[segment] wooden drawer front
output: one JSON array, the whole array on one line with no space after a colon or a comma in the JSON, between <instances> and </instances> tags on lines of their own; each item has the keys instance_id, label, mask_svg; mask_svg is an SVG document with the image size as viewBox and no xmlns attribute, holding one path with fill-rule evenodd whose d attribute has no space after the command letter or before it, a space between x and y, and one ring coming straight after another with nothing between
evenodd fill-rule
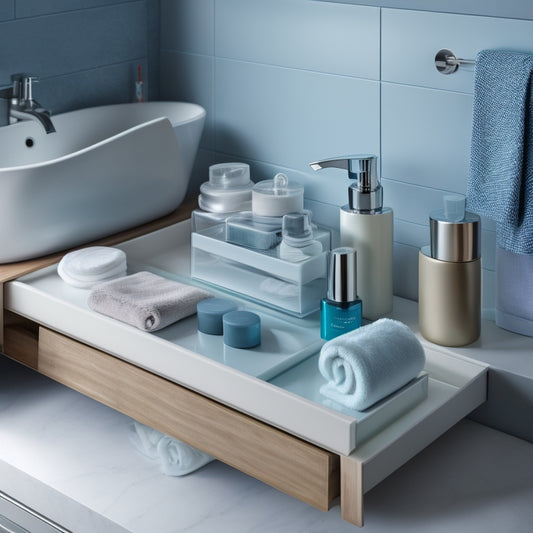
<instances>
[{"instance_id":1,"label":"wooden drawer front","mask_svg":"<svg viewBox=\"0 0 533 533\"><path fill-rule=\"evenodd\" d=\"M339 494L339 457L231 409L192 391L98 350L41 327L39 331L38 371L70 387L143 423L183 441L256 478L321 510L328 510L331 500Z\"/></svg>"}]
</instances>

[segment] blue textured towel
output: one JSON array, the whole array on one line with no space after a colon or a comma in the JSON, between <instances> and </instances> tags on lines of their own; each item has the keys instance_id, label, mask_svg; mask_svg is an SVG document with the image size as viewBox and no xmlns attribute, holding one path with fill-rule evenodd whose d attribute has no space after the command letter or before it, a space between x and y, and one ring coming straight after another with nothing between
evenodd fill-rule
<instances>
[{"instance_id":1,"label":"blue textured towel","mask_svg":"<svg viewBox=\"0 0 533 533\"><path fill-rule=\"evenodd\" d=\"M533 55L506 51L484 50L477 55L475 70L474 106L470 169L467 194L467 205L470 210L497 221L497 240L499 246L515 253L528 254L533 253Z\"/></svg>"}]
</instances>

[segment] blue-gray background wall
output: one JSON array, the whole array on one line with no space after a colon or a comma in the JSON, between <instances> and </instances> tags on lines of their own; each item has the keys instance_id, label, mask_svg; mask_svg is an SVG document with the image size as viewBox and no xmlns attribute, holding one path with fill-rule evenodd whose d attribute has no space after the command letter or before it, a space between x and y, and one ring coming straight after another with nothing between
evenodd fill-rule
<instances>
[{"instance_id":1,"label":"blue-gray background wall","mask_svg":"<svg viewBox=\"0 0 533 533\"><path fill-rule=\"evenodd\" d=\"M159 20L159 0L0 0L0 86L8 84L12 73L26 72L40 77L40 83L35 90L35 98L55 113L96 105L131 101L133 97L133 86L139 64L144 72L145 83L153 98L157 98L158 74Z\"/></svg>"}]
</instances>

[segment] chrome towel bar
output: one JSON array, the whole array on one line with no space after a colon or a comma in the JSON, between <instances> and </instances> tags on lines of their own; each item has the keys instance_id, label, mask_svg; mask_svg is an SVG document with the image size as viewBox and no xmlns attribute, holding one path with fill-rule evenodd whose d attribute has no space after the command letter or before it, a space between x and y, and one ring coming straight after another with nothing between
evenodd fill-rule
<instances>
[{"instance_id":1,"label":"chrome towel bar","mask_svg":"<svg viewBox=\"0 0 533 533\"><path fill-rule=\"evenodd\" d=\"M445 49L440 49L435 56L435 65L437 70L441 73L447 75L456 72L460 65L474 65L476 60L457 58L451 50Z\"/></svg>"}]
</instances>

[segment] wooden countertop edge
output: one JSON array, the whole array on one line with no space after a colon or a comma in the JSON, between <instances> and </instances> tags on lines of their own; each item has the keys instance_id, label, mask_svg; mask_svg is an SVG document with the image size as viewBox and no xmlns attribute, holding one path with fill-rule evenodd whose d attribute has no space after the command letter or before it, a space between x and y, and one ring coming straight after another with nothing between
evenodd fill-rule
<instances>
[{"instance_id":1,"label":"wooden countertop edge","mask_svg":"<svg viewBox=\"0 0 533 533\"><path fill-rule=\"evenodd\" d=\"M66 250L30 260L0 265L0 283L6 282L58 262L65 254L73 250L95 245L106 246L111 246L163 228L184 220L188 219L193 209L197 207L197 197L185 198L183 203L174 211L167 215L133 228Z\"/></svg>"}]
</instances>

